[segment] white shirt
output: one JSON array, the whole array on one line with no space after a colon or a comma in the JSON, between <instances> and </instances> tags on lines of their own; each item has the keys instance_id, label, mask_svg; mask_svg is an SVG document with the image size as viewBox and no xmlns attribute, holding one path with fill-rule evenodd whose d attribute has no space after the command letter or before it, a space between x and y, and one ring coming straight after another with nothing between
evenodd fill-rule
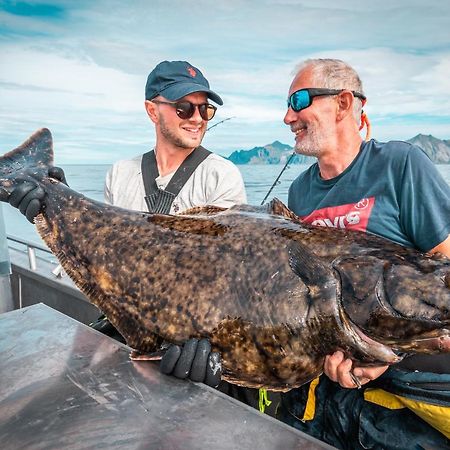
<instances>
[{"instance_id":1,"label":"white shirt","mask_svg":"<svg viewBox=\"0 0 450 450\"><path fill-rule=\"evenodd\" d=\"M172 203L170 213L174 214L182 212L193 207L211 205L228 208L235 204L247 203L243 179L239 169L231 162L218 155L212 153L197 167ZM141 170L142 154L131 159L116 162L108 172L106 178L104 193L106 203L133 210L149 211L144 198L145 192ZM163 176L159 176L156 181L159 188L164 190L175 172Z\"/></svg>"}]
</instances>

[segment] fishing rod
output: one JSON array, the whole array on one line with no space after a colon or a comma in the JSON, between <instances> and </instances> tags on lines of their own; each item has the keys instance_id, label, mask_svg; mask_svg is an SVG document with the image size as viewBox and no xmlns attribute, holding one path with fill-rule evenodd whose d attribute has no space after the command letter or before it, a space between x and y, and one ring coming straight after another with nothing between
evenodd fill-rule
<instances>
[{"instance_id":1,"label":"fishing rod","mask_svg":"<svg viewBox=\"0 0 450 450\"><path fill-rule=\"evenodd\" d=\"M210 131L209 130L224 122L232 119L236 117L234 116L230 117L224 119L209 127L208 127L206 131Z\"/></svg>"},{"instance_id":2,"label":"fishing rod","mask_svg":"<svg viewBox=\"0 0 450 450\"><path fill-rule=\"evenodd\" d=\"M261 205L263 205L275 186L279 183L279 180L283 173L288 167L291 161L296 154L295 150L289 157L285 165L279 174L271 187L264 198L261 203ZM207 128L206 132L207 131L226 121L233 119L236 116L232 116L227 118L226 118Z\"/></svg>"},{"instance_id":3,"label":"fishing rod","mask_svg":"<svg viewBox=\"0 0 450 450\"><path fill-rule=\"evenodd\" d=\"M266 200L272 191L275 186L279 183L279 180L284 171L287 169L291 161L296 154L295 150L290 156L287 161L285 165L275 180L271 187L262 201L260 205L263 205Z\"/></svg>"}]
</instances>

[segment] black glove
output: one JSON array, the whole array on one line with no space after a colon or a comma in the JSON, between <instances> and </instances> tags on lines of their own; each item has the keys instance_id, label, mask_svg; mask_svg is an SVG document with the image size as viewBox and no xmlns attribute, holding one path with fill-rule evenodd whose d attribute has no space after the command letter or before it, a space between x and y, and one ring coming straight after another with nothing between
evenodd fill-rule
<instances>
[{"instance_id":1,"label":"black glove","mask_svg":"<svg viewBox=\"0 0 450 450\"><path fill-rule=\"evenodd\" d=\"M127 343L123 337L112 324L108 320L105 315L101 315L95 322L89 324L89 326L98 331L122 343Z\"/></svg>"},{"instance_id":2,"label":"black glove","mask_svg":"<svg viewBox=\"0 0 450 450\"><path fill-rule=\"evenodd\" d=\"M13 206L19 209L21 213L25 215L29 222L34 223L35 216L38 215L42 207L42 201L45 195L45 190L34 181L24 181L13 189L7 201ZM59 167L51 167L48 172L49 177L53 178L67 185L67 183L63 169Z\"/></svg>"},{"instance_id":3,"label":"black glove","mask_svg":"<svg viewBox=\"0 0 450 450\"><path fill-rule=\"evenodd\" d=\"M185 343L184 346L170 345L161 360L160 366L160 370L163 374L172 375L178 378L183 379L188 378L193 381L198 382L202 382L212 387L217 387L221 379L221 363L219 353L211 352L211 346L208 339L199 339L192 338Z\"/></svg>"}]
</instances>

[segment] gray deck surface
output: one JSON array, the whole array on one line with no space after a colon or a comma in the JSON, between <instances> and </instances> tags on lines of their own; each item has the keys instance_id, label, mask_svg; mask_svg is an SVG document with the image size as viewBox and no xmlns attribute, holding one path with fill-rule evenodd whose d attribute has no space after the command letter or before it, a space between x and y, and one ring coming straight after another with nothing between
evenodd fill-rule
<instances>
[{"instance_id":1,"label":"gray deck surface","mask_svg":"<svg viewBox=\"0 0 450 450\"><path fill-rule=\"evenodd\" d=\"M88 449L94 448L115 449L215 449L309 449L332 448L300 432L204 385L174 379L160 374L155 362L132 362L129 358L129 348L42 304L39 304L0 315L0 448L5 449Z\"/></svg>"}]
</instances>

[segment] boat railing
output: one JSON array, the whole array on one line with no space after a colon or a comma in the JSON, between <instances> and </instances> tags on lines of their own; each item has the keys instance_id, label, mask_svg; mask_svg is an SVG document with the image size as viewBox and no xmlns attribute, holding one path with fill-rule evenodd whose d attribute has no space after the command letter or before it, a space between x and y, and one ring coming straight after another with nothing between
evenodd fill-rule
<instances>
[{"instance_id":1,"label":"boat railing","mask_svg":"<svg viewBox=\"0 0 450 450\"><path fill-rule=\"evenodd\" d=\"M38 303L43 303L87 325L97 319L100 314L99 310L92 304L75 284L72 279L66 276L59 262L44 243L37 243L17 236L7 235L7 241L11 264L10 282L12 290L13 309L18 309Z\"/></svg>"},{"instance_id":2,"label":"boat railing","mask_svg":"<svg viewBox=\"0 0 450 450\"><path fill-rule=\"evenodd\" d=\"M45 246L13 235L7 234L8 246L18 250L26 251L28 258L29 269L33 271L37 271L37 261L40 259L36 252L43 252L46 256L42 258L48 262L54 257L51 251ZM52 271L52 272L56 277L61 278L63 271L62 267L58 262L56 266ZM12 242L20 245L22 247L19 249L15 246L10 245Z\"/></svg>"}]
</instances>

